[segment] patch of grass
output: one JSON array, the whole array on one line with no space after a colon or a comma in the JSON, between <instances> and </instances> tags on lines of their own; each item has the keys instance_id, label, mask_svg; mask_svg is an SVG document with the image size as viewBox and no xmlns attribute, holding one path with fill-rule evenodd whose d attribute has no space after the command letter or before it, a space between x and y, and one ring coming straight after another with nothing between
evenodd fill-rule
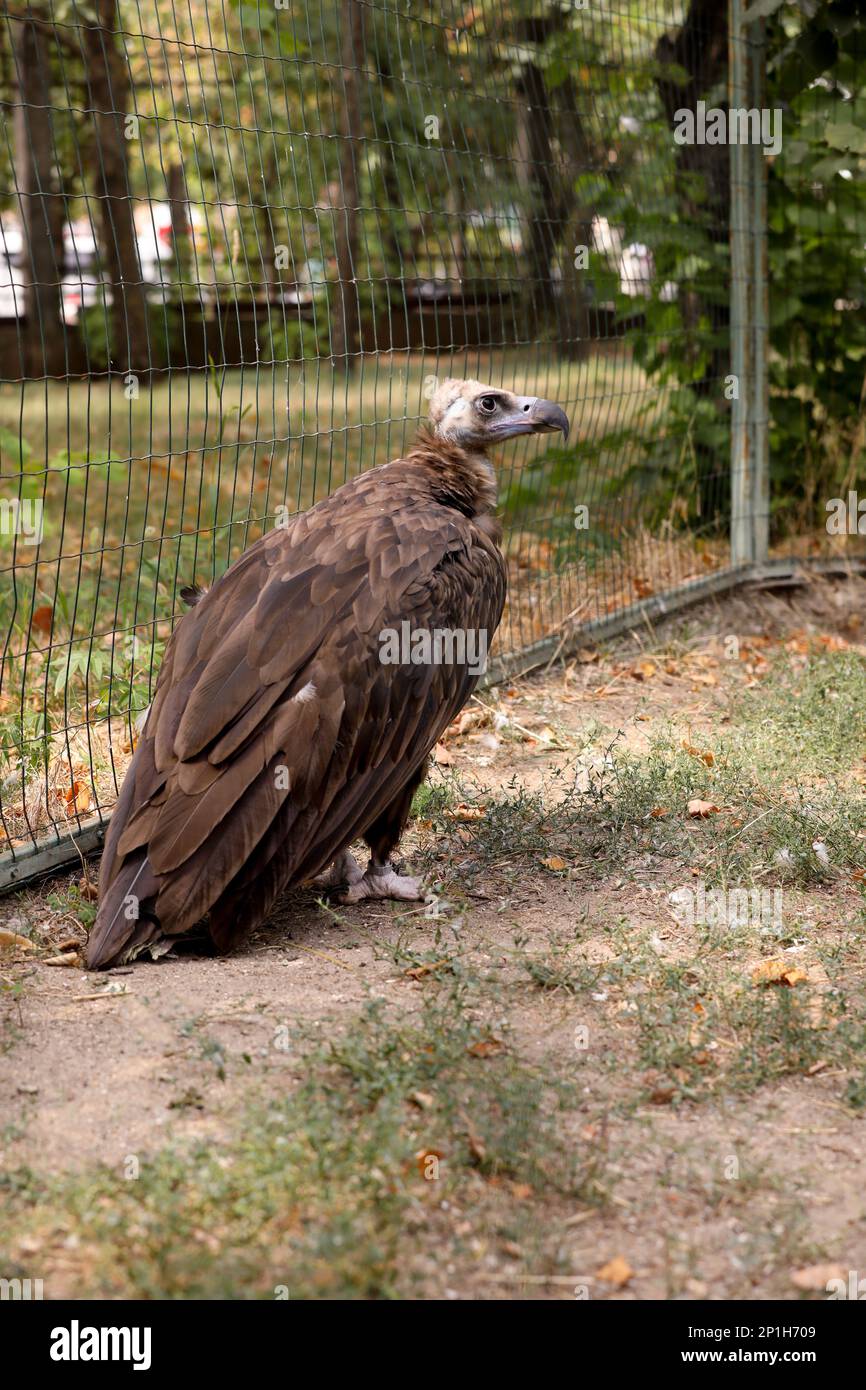
<instances>
[{"instance_id":1,"label":"patch of grass","mask_svg":"<svg viewBox=\"0 0 866 1390\"><path fill-rule=\"evenodd\" d=\"M604 966L589 962L582 953L574 940L562 940L551 932L546 949L542 952L536 950L525 951L526 940L519 935L515 937L515 958L530 980L540 990L574 995L596 988L604 970Z\"/></svg>"},{"instance_id":2,"label":"patch of grass","mask_svg":"<svg viewBox=\"0 0 866 1390\"><path fill-rule=\"evenodd\" d=\"M690 973L687 967L674 967L636 999L636 1044L639 1064L670 1082L673 1100L705 1100L720 1092L748 1093L790 1075L804 1075L818 1063L850 1066L860 1055L866 1035L863 1018L842 1029L845 1007L841 997L832 993L821 995L805 986L758 988L745 979L732 979L712 986L677 988L677 983ZM655 1076L649 1085L649 1093L660 1091Z\"/></svg>"},{"instance_id":3,"label":"patch of grass","mask_svg":"<svg viewBox=\"0 0 866 1390\"><path fill-rule=\"evenodd\" d=\"M412 1291L418 1229L432 1221L441 1226L444 1201L457 1205L471 1193L480 1204L517 1186L525 1203L559 1197L599 1200L597 1155L581 1166L581 1155L561 1137L556 1116L571 1103L566 1085L518 1059L501 1028L495 1033L463 980L451 980L447 988L424 990L417 1016L392 1018L381 1000L372 1000L338 1037L299 1055L297 1088L280 1100L252 1105L230 1144L168 1148L144 1160L134 1181L105 1168L51 1180L15 1171L0 1178L4 1194L3 1267L12 1275L22 1268L17 1249L22 1234L39 1244L50 1296L53 1252L58 1252L68 1284L71 1247L80 1266L71 1291L111 1297L272 1297L281 1285L291 1297L385 1298ZM454 1235L447 1230L437 1258L446 1264Z\"/></svg>"},{"instance_id":4,"label":"patch of grass","mask_svg":"<svg viewBox=\"0 0 866 1390\"><path fill-rule=\"evenodd\" d=\"M62 891L51 891L46 898L46 905L54 913L60 916L71 916L88 931L96 920L97 904L88 897L83 896L79 882L71 880Z\"/></svg>"},{"instance_id":5,"label":"patch of grass","mask_svg":"<svg viewBox=\"0 0 866 1390\"><path fill-rule=\"evenodd\" d=\"M832 775L842 779L862 762L866 740L866 663L858 653L848 650L832 652L818 649L799 661L784 656L776 661L759 688L743 690L733 704L731 714L735 732L732 736L742 754L761 773L775 773L796 754L798 774Z\"/></svg>"},{"instance_id":6,"label":"patch of grass","mask_svg":"<svg viewBox=\"0 0 866 1390\"><path fill-rule=\"evenodd\" d=\"M746 691L736 704L730 723L715 738L711 765L683 746L682 730L672 726L656 734L646 754L627 750L616 737L607 746L555 771L541 790L529 791L515 778L497 795L460 786L458 800L483 808L483 815L460 825L458 838L447 808L431 808L439 858L451 855L471 873L473 869L556 854L592 875L653 858L660 869L670 865L671 874L697 870L708 884L745 886L755 883L831 883L843 872L866 868L866 803L862 749L866 746L866 662L848 651L816 653L803 668L782 660L758 691ZM687 805L697 799L718 808L703 819L690 818Z\"/></svg>"},{"instance_id":7,"label":"patch of grass","mask_svg":"<svg viewBox=\"0 0 866 1390\"><path fill-rule=\"evenodd\" d=\"M455 804L458 799L458 788L456 779L443 774L435 780L425 779L414 795L411 810L412 818L420 820L440 821L443 814Z\"/></svg>"},{"instance_id":8,"label":"patch of grass","mask_svg":"<svg viewBox=\"0 0 866 1390\"><path fill-rule=\"evenodd\" d=\"M620 920L607 931L609 958L588 959L583 942L551 939L546 951L516 951L515 959L535 988L583 997L590 1037L588 1056L607 1067L612 1045L615 1050L618 1104L627 1112L636 1104L705 1102L724 1094L750 1094L785 1077L832 1070L840 1075L840 1096L853 1110L866 1104L863 1058L866 1053L866 1010L858 994L851 999L841 986L841 963L832 951L821 953L831 981L821 988L808 980L793 987L756 985L742 960L742 939L735 945L739 964L732 960L731 941L707 934L682 957L672 960L660 956L647 933L640 934ZM753 936L752 951L760 944Z\"/></svg>"}]
</instances>

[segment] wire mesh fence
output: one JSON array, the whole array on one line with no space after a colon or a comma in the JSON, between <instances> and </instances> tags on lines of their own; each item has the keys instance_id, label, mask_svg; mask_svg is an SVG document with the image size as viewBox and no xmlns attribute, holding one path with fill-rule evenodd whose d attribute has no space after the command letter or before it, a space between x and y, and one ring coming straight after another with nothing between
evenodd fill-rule
<instances>
[{"instance_id":1,"label":"wire mesh fence","mask_svg":"<svg viewBox=\"0 0 866 1390\"><path fill-rule=\"evenodd\" d=\"M101 824L114 802L186 585L211 582L264 529L324 496L360 470L401 454L442 376L469 376L558 400L577 426L569 447L513 446L499 469L511 589L497 653L513 656L546 639L562 645L584 624L729 571L733 485L754 535L755 510L770 515L779 551L816 549L816 509L832 478L853 487L860 456L865 218L860 174L866 146L860 5L759 4L751 17L716 0L475 0L475 4L314 0L205 4L205 0L48 0L3 10L0 34L0 625L4 640L0 702L0 824L6 881L19 880L30 852ZM786 113L785 150L768 139L740 165L729 141L683 130L682 113L726 112L737 45L749 48L745 97ZM743 468L760 422L783 462L767 499L742 489ZM771 371L772 412L758 390L744 414L735 357L749 336ZM751 297L736 301L730 249L738 228ZM770 316L759 323L761 268L770 236ZM744 455L730 466L739 411Z\"/></svg>"}]
</instances>

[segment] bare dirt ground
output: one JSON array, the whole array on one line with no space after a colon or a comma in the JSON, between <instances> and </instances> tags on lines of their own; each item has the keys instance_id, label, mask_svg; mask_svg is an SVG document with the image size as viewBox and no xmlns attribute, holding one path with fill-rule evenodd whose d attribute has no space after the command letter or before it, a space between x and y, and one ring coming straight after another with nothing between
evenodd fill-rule
<instances>
[{"instance_id":1,"label":"bare dirt ground","mask_svg":"<svg viewBox=\"0 0 866 1390\"><path fill-rule=\"evenodd\" d=\"M864 1078L864 817L866 583L852 578L781 592L743 592L481 696L451 729L403 850L431 883L429 904L321 905L310 891L288 898L241 952L225 960L189 953L96 976L74 967L92 909L80 871L1 901L0 1152L7 1210L0 1226L0 1271L44 1278L47 1296L296 1296L685 1299L826 1297L827 1279L866 1268L866 1203L862 1181ZM692 921L680 905L699 886L781 892L782 913L748 920Z\"/></svg>"}]
</instances>

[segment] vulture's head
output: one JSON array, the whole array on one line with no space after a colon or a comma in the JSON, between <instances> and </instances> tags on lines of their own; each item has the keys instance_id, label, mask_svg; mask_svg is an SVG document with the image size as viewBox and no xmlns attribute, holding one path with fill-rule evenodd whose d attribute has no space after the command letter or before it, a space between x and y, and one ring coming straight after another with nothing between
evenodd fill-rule
<instances>
[{"instance_id":1,"label":"vulture's head","mask_svg":"<svg viewBox=\"0 0 866 1390\"><path fill-rule=\"evenodd\" d=\"M437 389L430 402L430 420L434 433L444 440L467 449L482 449L521 435L561 431L567 441L570 422L561 407L548 400L533 396L520 396L499 387L488 386L473 380L446 379Z\"/></svg>"}]
</instances>

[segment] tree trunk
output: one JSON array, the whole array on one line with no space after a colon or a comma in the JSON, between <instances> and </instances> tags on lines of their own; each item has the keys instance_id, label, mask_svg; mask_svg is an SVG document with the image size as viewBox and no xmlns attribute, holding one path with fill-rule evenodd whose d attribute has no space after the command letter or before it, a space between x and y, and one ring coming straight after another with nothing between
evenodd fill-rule
<instances>
[{"instance_id":1,"label":"tree trunk","mask_svg":"<svg viewBox=\"0 0 866 1390\"><path fill-rule=\"evenodd\" d=\"M551 274L557 245L561 198L554 167L552 114L543 74L536 64L529 62L523 66L517 89L527 104L521 114L518 171L525 190L529 226L527 244L528 289L531 332L536 332L554 308L554 286Z\"/></svg>"},{"instance_id":2,"label":"tree trunk","mask_svg":"<svg viewBox=\"0 0 866 1390\"><path fill-rule=\"evenodd\" d=\"M98 25L83 28L88 101L94 120L96 165L94 172L97 196L100 200L103 252L112 289L112 367L122 373L147 371L151 364L146 296L141 277L129 174L128 147L134 142L127 139L127 115L131 102L131 83L126 59L117 46L118 13L115 0L97 0Z\"/></svg>"},{"instance_id":3,"label":"tree trunk","mask_svg":"<svg viewBox=\"0 0 866 1390\"><path fill-rule=\"evenodd\" d=\"M190 293L188 282L191 277L193 266L192 241L192 229L185 175L183 167L180 163L170 163L167 172L167 189L170 208L172 247L175 273L178 281L178 296L182 303Z\"/></svg>"},{"instance_id":4,"label":"tree trunk","mask_svg":"<svg viewBox=\"0 0 866 1390\"><path fill-rule=\"evenodd\" d=\"M360 0L341 0L341 27L343 38L341 58L344 95L341 129L340 158L341 205L335 209L336 231L336 255L338 282L332 325L332 354L334 363L348 370L354 365L353 354L357 353L360 330L360 309L357 280L359 177L358 147L362 134L360 86L364 52L363 9Z\"/></svg>"},{"instance_id":5,"label":"tree trunk","mask_svg":"<svg viewBox=\"0 0 866 1390\"><path fill-rule=\"evenodd\" d=\"M66 368L65 336L61 308L61 287L63 256L63 199L56 185L53 166L54 142L50 96L50 71L45 16L29 6L24 17L18 22L14 56L19 100L15 113L15 176L20 207L23 239L24 302L23 341L23 367L25 376L62 375Z\"/></svg>"},{"instance_id":6,"label":"tree trunk","mask_svg":"<svg viewBox=\"0 0 866 1390\"><path fill-rule=\"evenodd\" d=\"M559 83L552 98L542 67L530 61L523 64L516 88L527 104L520 114L518 173L527 195L529 227L527 242L529 333L538 333L546 320L554 323L558 347L564 356L581 357L588 353L590 332L589 293L590 279L586 269L575 268L575 246L591 244L591 210L575 207L575 185L579 174L592 168L592 149L577 103L574 82L569 78ZM540 48L564 27L565 12L527 18L517 22L516 32L519 39ZM562 259L558 293L553 271L558 257ZM558 161L565 167L558 167L557 148L563 152Z\"/></svg>"},{"instance_id":7,"label":"tree trunk","mask_svg":"<svg viewBox=\"0 0 866 1390\"><path fill-rule=\"evenodd\" d=\"M728 46L727 6L716 0L691 0L685 19L674 36L663 35L656 45L656 57L661 69L655 82L664 111L672 128L677 109L696 109L696 103L721 82L727 72ZM729 149L728 145L682 144L676 147L680 176L679 202L684 223L711 224L712 239L727 247L729 240ZM729 370L730 353L727 341L729 307L727 302L704 301L697 292L683 296L682 312L686 329L697 335L700 321L705 318L710 324L714 342L705 376L693 385L698 396L714 399L721 413L726 408L721 396L721 385ZM730 510L729 470L716 453L699 444L696 448L700 513L705 522ZM698 202L691 196L696 174L706 187L707 200ZM673 66L680 78L683 70L688 74L688 81L670 80L664 75L664 66Z\"/></svg>"}]
</instances>

